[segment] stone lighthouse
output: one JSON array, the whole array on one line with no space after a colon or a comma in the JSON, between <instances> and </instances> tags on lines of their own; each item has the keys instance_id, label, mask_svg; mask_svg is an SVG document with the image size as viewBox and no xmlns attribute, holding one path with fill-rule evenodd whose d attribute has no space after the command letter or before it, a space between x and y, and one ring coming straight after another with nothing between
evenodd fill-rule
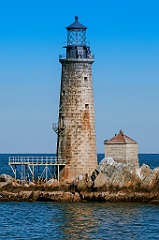
<instances>
[{"instance_id":1,"label":"stone lighthouse","mask_svg":"<svg viewBox=\"0 0 159 240\"><path fill-rule=\"evenodd\" d=\"M67 180L73 180L77 176L83 174L91 174L97 165L96 142L95 124L94 113L94 101L92 83L92 63L94 62L94 58L92 54L89 46L86 41L86 27L79 22L76 15L74 23L66 27L67 31L67 42L64 47L66 50L66 56L64 57L60 56L59 61L62 65L61 82L60 97L58 126L57 155L59 160L64 158L66 165L60 169L60 180L64 179Z\"/></svg>"}]
</instances>

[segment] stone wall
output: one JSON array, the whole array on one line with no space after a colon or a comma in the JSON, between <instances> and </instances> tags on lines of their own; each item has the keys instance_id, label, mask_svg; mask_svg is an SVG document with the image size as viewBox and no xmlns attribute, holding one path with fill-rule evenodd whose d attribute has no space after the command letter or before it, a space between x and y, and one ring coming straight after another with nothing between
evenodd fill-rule
<instances>
[{"instance_id":1,"label":"stone wall","mask_svg":"<svg viewBox=\"0 0 159 240\"><path fill-rule=\"evenodd\" d=\"M111 157L117 161L117 162L126 163L131 163L135 165L133 166L138 166L138 145L136 144L117 143L115 144L105 144L105 157Z\"/></svg>"},{"instance_id":2,"label":"stone wall","mask_svg":"<svg viewBox=\"0 0 159 240\"><path fill-rule=\"evenodd\" d=\"M94 101L93 97L92 76L92 60L88 59L78 59L72 60L65 59L61 60L62 66L61 88L60 95L59 117L59 121L58 152L58 157L64 158L66 161L66 165L60 172L60 178L68 179L71 180L78 175L87 173L90 174L95 168L97 164L96 145L95 123L94 116Z\"/></svg>"},{"instance_id":3,"label":"stone wall","mask_svg":"<svg viewBox=\"0 0 159 240\"><path fill-rule=\"evenodd\" d=\"M131 163L135 165L135 166L139 166L138 159L138 144L126 144L126 159L127 163Z\"/></svg>"}]
</instances>

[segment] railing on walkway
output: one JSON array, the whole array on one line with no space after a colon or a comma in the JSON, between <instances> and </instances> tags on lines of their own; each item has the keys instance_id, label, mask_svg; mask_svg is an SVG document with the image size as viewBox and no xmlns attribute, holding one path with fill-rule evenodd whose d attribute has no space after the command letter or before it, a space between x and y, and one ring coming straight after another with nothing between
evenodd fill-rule
<instances>
[{"instance_id":1,"label":"railing on walkway","mask_svg":"<svg viewBox=\"0 0 159 240\"><path fill-rule=\"evenodd\" d=\"M33 165L47 165L45 164L50 165L65 165L65 161L66 160L62 159L56 157L46 156L11 156L13 157L9 157L9 163L7 164L11 165L15 164L19 165L18 164L22 165L20 164Z\"/></svg>"},{"instance_id":2,"label":"railing on walkway","mask_svg":"<svg viewBox=\"0 0 159 240\"><path fill-rule=\"evenodd\" d=\"M26 180L27 176L31 176L32 181L34 181L35 177L35 171L36 173L38 172L38 176L39 180L43 175L43 178L45 174L45 181L47 182L49 178L49 173L51 178L53 177L51 173L51 167L54 168L54 173L56 173L56 177L58 181L60 180L59 177L60 169L65 166L65 159L55 157L51 156L10 156L9 159L8 165L10 166L14 174L14 178L17 179L17 174L19 173L21 177L21 179ZM39 172L39 168L40 170L42 167L42 173ZM37 166L38 170L37 172L35 169Z\"/></svg>"}]
</instances>

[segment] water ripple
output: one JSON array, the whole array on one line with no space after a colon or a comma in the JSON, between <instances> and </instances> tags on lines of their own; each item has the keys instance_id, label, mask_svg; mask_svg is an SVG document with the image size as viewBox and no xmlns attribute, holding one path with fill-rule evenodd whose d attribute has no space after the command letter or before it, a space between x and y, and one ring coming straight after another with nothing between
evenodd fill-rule
<instances>
[{"instance_id":1,"label":"water ripple","mask_svg":"<svg viewBox=\"0 0 159 240\"><path fill-rule=\"evenodd\" d=\"M158 217L159 213L159 205L123 203L125 204L117 203L46 203L42 202L32 203L12 203L0 203L0 239L10 240L19 239L32 239L36 240L43 239L105 239L126 240L159 239L159 221Z\"/></svg>"}]
</instances>

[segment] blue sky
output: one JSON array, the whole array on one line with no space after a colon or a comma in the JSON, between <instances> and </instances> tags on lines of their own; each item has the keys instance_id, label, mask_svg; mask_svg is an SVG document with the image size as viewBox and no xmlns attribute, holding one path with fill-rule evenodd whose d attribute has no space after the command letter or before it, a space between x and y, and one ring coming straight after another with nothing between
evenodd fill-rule
<instances>
[{"instance_id":1,"label":"blue sky","mask_svg":"<svg viewBox=\"0 0 159 240\"><path fill-rule=\"evenodd\" d=\"M63 44L66 40L66 27L74 21L74 16L78 15L81 23L87 26L87 39L91 44L91 49L95 56L95 61L93 65L93 79L97 144L97 152L101 154L104 150L103 141L112 137L122 129L124 133L138 142L139 148L139 153L159 153L159 81L159 1L150 0L119 0L78 1L26 0L0 0L0 153L54 153L56 148L56 136L51 127L52 122L57 122L59 99L61 66L58 60L59 54L64 54Z\"/></svg>"}]
</instances>

